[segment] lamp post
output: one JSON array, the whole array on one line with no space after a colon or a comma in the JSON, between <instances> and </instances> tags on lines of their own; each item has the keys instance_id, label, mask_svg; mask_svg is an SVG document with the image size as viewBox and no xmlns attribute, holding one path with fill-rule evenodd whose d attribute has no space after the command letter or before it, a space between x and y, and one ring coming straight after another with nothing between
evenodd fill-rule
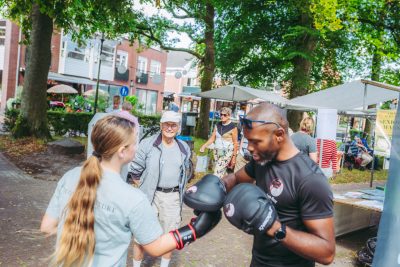
<instances>
[{"instance_id":1,"label":"lamp post","mask_svg":"<svg viewBox=\"0 0 400 267\"><path fill-rule=\"evenodd\" d=\"M134 90L134 81L132 80L130 80L130 87L131 95L134 95L133 88Z\"/></svg>"},{"instance_id":2,"label":"lamp post","mask_svg":"<svg viewBox=\"0 0 400 267\"><path fill-rule=\"evenodd\" d=\"M101 41L100 45L99 62L97 78L96 89L95 97L94 108L94 114L96 114L97 110L98 95L99 85L100 74L101 66L101 59L103 47L104 37L104 32L103 34L102 32L100 41Z\"/></svg>"}]
</instances>

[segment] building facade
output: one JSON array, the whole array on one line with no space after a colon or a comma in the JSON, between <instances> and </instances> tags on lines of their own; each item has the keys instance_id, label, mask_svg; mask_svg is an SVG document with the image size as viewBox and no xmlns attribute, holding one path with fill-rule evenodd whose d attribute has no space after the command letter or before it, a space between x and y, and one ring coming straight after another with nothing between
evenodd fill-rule
<instances>
[{"instance_id":1,"label":"building facade","mask_svg":"<svg viewBox=\"0 0 400 267\"><path fill-rule=\"evenodd\" d=\"M126 85L129 89L129 95L137 95L140 109L147 114L153 114L162 111L167 55L165 51L155 48L142 48L135 42L132 46L129 41L123 38L119 40L104 40L100 35L86 40L85 45L80 45L72 39L70 35L62 32L53 32L51 44L51 64L48 76L48 88L58 83L67 84L75 88L81 94L96 88L97 78L99 78L99 88L107 93L109 97L109 105L115 107L122 103L122 99L119 94L120 88ZM15 97L18 86L22 86L24 78L27 56L27 47L19 44L22 37L18 26L8 20L0 20L0 66L2 85L1 110L5 110L6 100ZM99 69L100 59L102 64Z\"/></svg>"}]
</instances>

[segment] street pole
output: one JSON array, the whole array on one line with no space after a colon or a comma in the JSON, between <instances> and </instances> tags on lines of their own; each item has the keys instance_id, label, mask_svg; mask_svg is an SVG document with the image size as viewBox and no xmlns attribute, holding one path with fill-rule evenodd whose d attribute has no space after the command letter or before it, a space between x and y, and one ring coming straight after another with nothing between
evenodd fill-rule
<instances>
[{"instance_id":1,"label":"street pole","mask_svg":"<svg viewBox=\"0 0 400 267\"><path fill-rule=\"evenodd\" d=\"M96 90L95 97L94 108L94 112L92 113L96 114L97 110L98 95L99 85L100 74L101 66L101 58L103 46L104 38L104 33L102 33L100 41L101 41L100 48L99 59L98 72L97 77Z\"/></svg>"}]
</instances>

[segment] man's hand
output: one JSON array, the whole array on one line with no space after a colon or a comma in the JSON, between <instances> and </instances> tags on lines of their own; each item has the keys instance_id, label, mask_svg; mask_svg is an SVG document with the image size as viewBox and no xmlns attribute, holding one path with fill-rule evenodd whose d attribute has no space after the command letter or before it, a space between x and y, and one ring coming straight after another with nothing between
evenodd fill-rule
<instances>
[{"instance_id":1,"label":"man's hand","mask_svg":"<svg viewBox=\"0 0 400 267\"><path fill-rule=\"evenodd\" d=\"M274 226L274 224L277 219L277 214L274 205L263 190L257 186L252 184L245 183L235 186L227 196L224 203L224 213L227 219L231 224L247 233L256 235L259 234L266 234L269 229Z\"/></svg>"}]
</instances>

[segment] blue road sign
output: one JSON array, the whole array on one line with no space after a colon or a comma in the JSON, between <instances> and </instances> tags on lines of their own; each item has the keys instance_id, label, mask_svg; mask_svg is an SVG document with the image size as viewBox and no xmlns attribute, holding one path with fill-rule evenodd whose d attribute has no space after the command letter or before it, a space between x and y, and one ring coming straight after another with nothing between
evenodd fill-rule
<instances>
[{"instance_id":1,"label":"blue road sign","mask_svg":"<svg viewBox=\"0 0 400 267\"><path fill-rule=\"evenodd\" d=\"M122 86L120 89L120 95L123 97L127 96L129 93L129 88L126 86Z\"/></svg>"}]
</instances>

